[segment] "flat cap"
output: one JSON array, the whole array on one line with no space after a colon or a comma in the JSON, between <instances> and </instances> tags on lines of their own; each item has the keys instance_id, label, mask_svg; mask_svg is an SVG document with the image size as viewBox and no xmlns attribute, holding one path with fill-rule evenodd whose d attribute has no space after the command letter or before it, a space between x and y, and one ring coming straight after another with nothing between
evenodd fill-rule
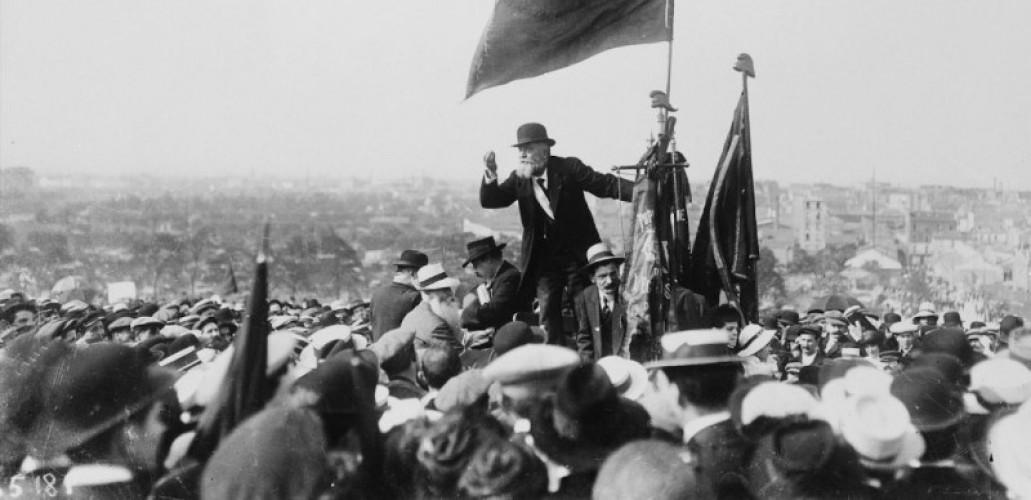
<instances>
[{"instance_id":1,"label":"flat cap","mask_svg":"<svg viewBox=\"0 0 1031 500\"><path fill-rule=\"evenodd\" d=\"M130 327L133 329L154 326L161 327L165 326L165 323L155 318L151 317L141 317L135 319L131 321Z\"/></svg>"},{"instance_id":2,"label":"flat cap","mask_svg":"<svg viewBox=\"0 0 1031 500\"><path fill-rule=\"evenodd\" d=\"M513 384L554 379L580 363L580 357L576 352L570 349L553 345L537 344L528 344L516 348L497 358L484 369L483 375L488 380L504 384Z\"/></svg>"}]
</instances>

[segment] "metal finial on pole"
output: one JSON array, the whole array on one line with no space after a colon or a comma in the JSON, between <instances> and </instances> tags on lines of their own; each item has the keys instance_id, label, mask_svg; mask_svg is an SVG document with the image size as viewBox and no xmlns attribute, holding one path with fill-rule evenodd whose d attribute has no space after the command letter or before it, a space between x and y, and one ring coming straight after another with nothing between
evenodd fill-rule
<instances>
[{"instance_id":1,"label":"metal finial on pole","mask_svg":"<svg viewBox=\"0 0 1031 500\"><path fill-rule=\"evenodd\" d=\"M742 73L743 89L747 95L747 84L748 78L755 78L754 64L750 55L746 53L741 53L737 58L737 60L733 68L734 70Z\"/></svg>"}]
</instances>

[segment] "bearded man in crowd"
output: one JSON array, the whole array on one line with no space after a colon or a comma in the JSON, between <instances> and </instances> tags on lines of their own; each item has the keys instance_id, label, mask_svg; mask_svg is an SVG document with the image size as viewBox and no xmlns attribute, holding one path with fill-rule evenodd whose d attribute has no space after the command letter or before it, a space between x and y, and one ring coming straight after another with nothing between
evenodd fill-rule
<instances>
[{"instance_id":1,"label":"bearded man in crowd","mask_svg":"<svg viewBox=\"0 0 1031 500\"><path fill-rule=\"evenodd\" d=\"M419 269L416 285L421 294L421 302L405 316L400 325L401 330L415 331L414 345L417 351L421 351L434 344L442 344L460 352L463 347L462 340L463 336L460 326L460 308L454 293L459 284L456 279L449 277L441 264L431 264Z\"/></svg>"}]
</instances>

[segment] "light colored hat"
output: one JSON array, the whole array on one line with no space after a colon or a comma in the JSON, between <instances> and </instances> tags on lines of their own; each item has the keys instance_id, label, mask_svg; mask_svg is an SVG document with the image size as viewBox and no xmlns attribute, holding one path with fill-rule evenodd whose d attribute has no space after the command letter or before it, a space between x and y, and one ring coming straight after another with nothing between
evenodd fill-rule
<instances>
[{"instance_id":1,"label":"light colored hat","mask_svg":"<svg viewBox=\"0 0 1031 500\"><path fill-rule=\"evenodd\" d=\"M140 317L133 320L130 325L131 329L135 330L138 328L143 328L153 326L165 327L165 323L162 321L152 317Z\"/></svg>"},{"instance_id":2,"label":"light colored hat","mask_svg":"<svg viewBox=\"0 0 1031 500\"><path fill-rule=\"evenodd\" d=\"M920 319L934 317L932 318L937 318L939 315L932 310L922 309L912 316L913 319Z\"/></svg>"},{"instance_id":3,"label":"light colored hat","mask_svg":"<svg viewBox=\"0 0 1031 500\"><path fill-rule=\"evenodd\" d=\"M772 342L777 332L776 330L764 330L761 326L753 324L749 324L742 329L738 339L738 342L741 347L737 354L740 357L746 357L754 355Z\"/></svg>"},{"instance_id":4,"label":"light colored hat","mask_svg":"<svg viewBox=\"0 0 1031 500\"><path fill-rule=\"evenodd\" d=\"M295 326L299 321L298 319L292 316L288 315L281 315L270 318L270 325L273 330L279 330L287 328L291 326Z\"/></svg>"},{"instance_id":5,"label":"light colored hat","mask_svg":"<svg viewBox=\"0 0 1031 500\"><path fill-rule=\"evenodd\" d=\"M602 242L600 242L591 246L587 251L586 255L587 259L587 263L584 267L584 269L590 269L602 264L612 262L619 264L625 260L624 257L614 255L608 245Z\"/></svg>"},{"instance_id":6,"label":"light colored hat","mask_svg":"<svg viewBox=\"0 0 1031 500\"><path fill-rule=\"evenodd\" d=\"M988 403L1017 406L1031 399L1031 370L1019 362L1005 358L995 358L975 364L970 371L970 391L977 394Z\"/></svg>"},{"instance_id":7,"label":"light colored hat","mask_svg":"<svg viewBox=\"0 0 1031 500\"><path fill-rule=\"evenodd\" d=\"M507 352L494 360L484 368L483 375L486 379L508 385L539 381L557 381L559 376L580 363L580 356L574 351L565 347L543 344L526 344Z\"/></svg>"},{"instance_id":8,"label":"light colored hat","mask_svg":"<svg viewBox=\"0 0 1031 500\"><path fill-rule=\"evenodd\" d=\"M907 322L897 322L893 324L889 329L891 333L896 335L903 334L915 334L918 330L917 326L911 323Z\"/></svg>"},{"instance_id":9,"label":"light colored hat","mask_svg":"<svg viewBox=\"0 0 1031 500\"><path fill-rule=\"evenodd\" d=\"M459 281L448 276L441 263L434 263L421 267L417 274L417 288L422 291L449 289L454 290L459 286Z\"/></svg>"},{"instance_id":10,"label":"light colored hat","mask_svg":"<svg viewBox=\"0 0 1031 500\"><path fill-rule=\"evenodd\" d=\"M307 338L308 344L303 348L299 357L296 369L297 375L299 376L317 368L319 363L318 354L324 347L334 341L341 341L354 343L356 349L366 348L364 336L359 335L352 335L350 327L343 325L332 325L325 328L320 329ZM363 341L360 348L355 341L360 337Z\"/></svg>"},{"instance_id":11,"label":"light colored hat","mask_svg":"<svg viewBox=\"0 0 1031 500\"><path fill-rule=\"evenodd\" d=\"M786 384L778 382L763 382L750 390L741 401L741 424L747 426L760 417L781 418L798 415L812 416L818 404L815 397L808 391L796 385Z\"/></svg>"},{"instance_id":12,"label":"light colored hat","mask_svg":"<svg viewBox=\"0 0 1031 500\"><path fill-rule=\"evenodd\" d=\"M348 310L348 306L347 302L341 299L331 302L330 306L331 312L338 312Z\"/></svg>"},{"instance_id":13,"label":"light colored hat","mask_svg":"<svg viewBox=\"0 0 1031 500\"><path fill-rule=\"evenodd\" d=\"M648 369L725 364L730 363L742 363L743 359L732 354L727 347L729 336L727 331L720 329L702 329L666 333L660 339L660 344L663 349L663 358L658 361L649 362L644 366Z\"/></svg>"},{"instance_id":14,"label":"light colored hat","mask_svg":"<svg viewBox=\"0 0 1031 500\"><path fill-rule=\"evenodd\" d=\"M881 395L866 395L849 401L849 407L842 417L842 435L858 454L862 463L868 468L877 469L897 469L920 457L925 449L925 444L919 432L913 425L905 405L891 395Z\"/></svg>"},{"instance_id":15,"label":"light colored hat","mask_svg":"<svg viewBox=\"0 0 1031 500\"><path fill-rule=\"evenodd\" d=\"M995 476L1012 494L1011 498L1031 498L1031 456L1028 452L1031 447L1031 432L1027 432L1031 424L1031 406L1025 403L1017 412L999 419L989 430L987 440L992 469Z\"/></svg>"},{"instance_id":16,"label":"light colored hat","mask_svg":"<svg viewBox=\"0 0 1031 500\"><path fill-rule=\"evenodd\" d=\"M622 396L635 401L642 396L647 388L648 380L647 372L643 365L637 362L617 356L606 356L596 362L608 375L613 385Z\"/></svg>"}]
</instances>

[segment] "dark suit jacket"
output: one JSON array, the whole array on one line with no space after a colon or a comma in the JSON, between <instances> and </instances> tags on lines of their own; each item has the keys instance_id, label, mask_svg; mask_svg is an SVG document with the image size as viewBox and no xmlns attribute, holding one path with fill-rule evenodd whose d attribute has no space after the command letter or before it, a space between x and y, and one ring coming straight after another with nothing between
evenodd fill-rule
<instances>
[{"instance_id":1,"label":"dark suit jacket","mask_svg":"<svg viewBox=\"0 0 1031 500\"><path fill-rule=\"evenodd\" d=\"M370 312L373 341L378 341L383 334L400 326L405 316L421 302L421 293L411 286L393 282L376 289L370 301Z\"/></svg>"},{"instance_id":2,"label":"dark suit jacket","mask_svg":"<svg viewBox=\"0 0 1031 500\"><path fill-rule=\"evenodd\" d=\"M584 361L595 361L605 356L616 354L624 339L626 324L624 307L622 303L616 303L611 312L612 321L604 324L601 319L601 307L599 291L596 285L591 285L575 298L575 307L578 329L575 337L577 349ZM608 339L607 346L602 340L606 335ZM603 345L609 348L604 350Z\"/></svg>"},{"instance_id":3,"label":"dark suit jacket","mask_svg":"<svg viewBox=\"0 0 1031 500\"><path fill-rule=\"evenodd\" d=\"M423 349L434 343L444 344L459 352L463 349L462 341L462 333L454 331L446 321L433 313L428 303L421 303L406 315L401 323L401 328L415 332L414 345L416 349Z\"/></svg>"},{"instance_id":4,"label":"dark suit jacket","mask_svg":"<svg viewBox=\"0 0 1031 500\"><path fill-rule=\"evenodd\" d=\"M522 301L519 294L519 286L521 278L521 274L517 268L505 260L497 273L489 283L489 288L491 299L487 304L480 304L478 299L463 310L462 319L462 327L471 330L483 330L492 327L496 329L511 321L514 314L518 311L527 310Z\"/></svg>"},{"instance_id":5,"label":"dark suit jacket","mask_svg":"<svg viewBox=\"0 0 1031 500\"><path fill-rule=\"evenodd\" d=\"M703 429L697 433L685 444L692 457L693 463L698 469L701 480L707 481L718 498L740 498L740 492L745 491L748 464L752 451L752 445L735 429L732 420L725 420Z\"/></svg>"},{"instance_id":6,"label":"dark suit jacket","mask_svg":"<svg viewBox=\"0 0 1031 500\"><path fill-rule=\"evenodd\" d=\"M536 271L531 267L535 247L542 242L546 231L553 244L568 251L569 256L579 262L586 263L586 251L592 245L601 241L595 223L584 196L585 191L602 198L609 198L632 201L633 182L614 175L598 173L575 158L566 158L551 156L548 162L547 171L548 196L555 221L549 228L537 227L540 215L533 187L533 179L523 179L514 172L503 182L483 182L480 191L480 201L483 208L505 208L517 201L523 228L520 266L526 276Z\"/></svg>"}]
</instances>

